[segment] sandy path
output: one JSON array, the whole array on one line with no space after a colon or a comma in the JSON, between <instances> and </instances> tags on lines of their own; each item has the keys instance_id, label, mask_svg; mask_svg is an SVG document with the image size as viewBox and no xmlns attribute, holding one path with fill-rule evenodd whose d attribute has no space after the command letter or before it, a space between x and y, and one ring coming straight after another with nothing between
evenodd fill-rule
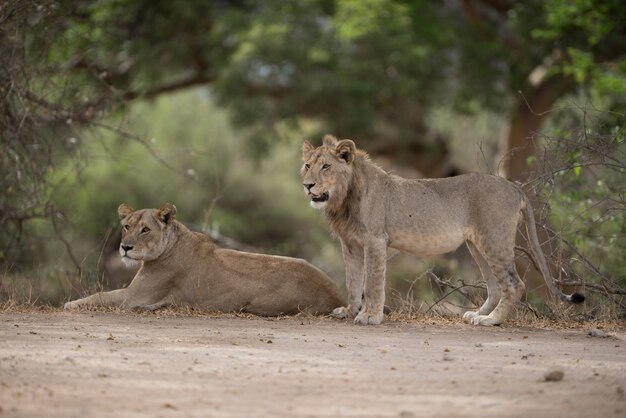
<instances>
[{"instance_id":1,"label":"sandy path","mask_svg":"<svg viewBox=\"0 0 626 418\"><path fill-rule=\"evenodd\" d=\"M337 320L318 318L254 319L226 317L183 317L87 312L79 313L51 312L43 313L2 313L0 317L0 416L5 417L179 417L265 417L296 416L300 417L379 416L402 417L599 417L626 416L626 333L616 331L611 338L591 338L582 330L562 331L511 327L479 328L460 324L443 326L414 323L389 323L376 327L361 327ZM566 374L561 382L543 382L543 374L552 367L560 367Z\"/></svg>"}]
</instances>

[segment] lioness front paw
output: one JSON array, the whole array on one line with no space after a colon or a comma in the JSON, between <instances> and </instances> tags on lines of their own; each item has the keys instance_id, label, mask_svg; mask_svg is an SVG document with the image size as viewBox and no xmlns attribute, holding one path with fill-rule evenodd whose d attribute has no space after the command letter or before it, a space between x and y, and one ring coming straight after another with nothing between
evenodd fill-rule
<instances>
[{"instance_id":1,"label":"lioness front paw","mask_svg":"<svg viewBox=\"0 0 626 418\"><path fill-rule=\"evenodd\" d=\"M333 316L340 319L353 318L358 314L360 308L356 308L351 305L346 306L348 307L339 307L334 309L332 313L332 317Z\"/></svg>"},{"instance_id":2,"label":"lioness front paw","mask_svg":"<svg viewBox=\"0 0 626 418\"><path fill-rule=\"evenodd\" d=\"M341 307L335 308L332 312L332 316L339 319L345 319L351 316L348 308L343 306Z\"/></svg>"},{"instance_id":3,"label":"lioness front paw","mask_svg":"<svg viewBox=\"0 0 626 418\"><path fill-rule=\"evenodd\" d=\"M66 302L64 305L64 310L69 310L78 308L80 306L75 302L77 301L72 301L70 302Z\"/></svg>"},{"instance_id":4,"label":"lioness front paw","mask_svg":"<svg viewBox=\"0 0 626 418\"><path fill-rule=\"evenodd\" d=\"M479 314L477 311L468 311L464 313L463 317L462 317L465 322L471 323L472 319Z\"/></svg>"},{"instance_id":5,"label":"lioness front paw","mask_svg":"<svg viewBox=\"0 0 626 418\"><path fill-rule=\"evenodd\" d=\"M471 320L471 324L476 325L486 326L490 326L499 325L502 321L490 315L475 315Z\"/></svg>"},{"instance_id":6,"label":"lioness front paw","mask_svg":"<svg viewBox=\"0 0 626 418\"><path fill-rule=\"evenodd\" d=\"M354 320L354 324L365 325L377 325L381 323L383 319L383 312L377 313L372 313L366 309L364 309L358 314Z\"/></svg>"}]
</instances>

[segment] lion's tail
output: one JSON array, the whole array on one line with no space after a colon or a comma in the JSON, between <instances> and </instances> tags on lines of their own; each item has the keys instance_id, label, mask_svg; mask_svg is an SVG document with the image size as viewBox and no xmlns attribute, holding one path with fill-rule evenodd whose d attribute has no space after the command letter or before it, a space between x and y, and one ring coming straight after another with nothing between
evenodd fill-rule
<instances>
[{"instance_id":1,"label":"lion's tail","mask_svg":"<svg viewBox=\"0 0 626 418\"><path fill-rule=\"evenodd\" d=\"M570 295L565 294L557 287L555 282L548 269L547 263L542 251L536 231L535 220L532 207L528 199L524 193L523 197L524 201L523 213L530 246L531 253L537 267L540 271L553 297L561 300L562 301L578 304L584 302L585 298L583 294L576 292Z\"/></svg>"}]
</instances>

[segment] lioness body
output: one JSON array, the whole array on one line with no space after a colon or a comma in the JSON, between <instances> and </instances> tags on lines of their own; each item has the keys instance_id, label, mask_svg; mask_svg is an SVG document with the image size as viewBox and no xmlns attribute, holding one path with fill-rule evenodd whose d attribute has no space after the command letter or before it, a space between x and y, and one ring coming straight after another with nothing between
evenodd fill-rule
<instances>
[{"instance_id":1,"label":"lioness body","mask_svg":"<svg viewBox=\"0 0 626 418\"><path fill-rule=\"evenodd\" d=\"M303 184L313 207L324 209L332 229L341 239L348 292L348 306L337 309L335 315L355 317L355 322L362 324L378 324L383 320L384 289L387 246L422 256L428 256L450 252L466 242L488 284L488 298L477 312L467 312L463 318L477 325L492 325L501 323L524 292L524 286L515 269L514 262L515 237L518 225L525 216L531 243L531 250L551 291L561 299L578 302L584 299L581 295L567 296L561 293L550 276L534 230L534 221L531 207L524 193L512 183L500 177L482 174L470 174L450 178L409 180L389 174L369 161L368 155L356 148L353 141L326 136L322 146L315 148L306 141L303 146Z\"/></svg>"},{"instance_id":2,"label":"lioness body","mask_svg":"<svg viewBox=\"0 0 626 418\"><path fill-rule=\"evenodd\" d=\"M140 260L142 265L133 280L127 288L95 294L66 304L67 309L86 305L154 309L164 305L187 305L225 312L242 311L265 316L303 312L314 314L325 314L342 305L342 299L334 282L321 271L304 260L277 256L247 253L217 247L207 235L191 231L171 216L164 219L164 213L168 208L128 211L124 205L119 208L124 230L120 252L125 259Z\"/></svg>"}]
</instances>

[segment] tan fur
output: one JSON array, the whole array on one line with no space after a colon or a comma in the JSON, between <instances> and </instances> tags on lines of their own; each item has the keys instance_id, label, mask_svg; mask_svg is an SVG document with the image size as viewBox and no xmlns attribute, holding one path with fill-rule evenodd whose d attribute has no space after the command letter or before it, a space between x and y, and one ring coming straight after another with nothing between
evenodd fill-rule
<instances>
[{"instance_id":1,"label":"tan fur","mask_svg":"<svg viewBox=\"0 0 626 418\"><path fill-rule=\"evenodd\" d=\"M327 134L321 146L316 148L306 141L302 148L304 164L301 171L305 193L311 198L313 207L325 210L332 231L340 238L343 252L348 293L348 306L335 309L334 314L340 317L355 317L355 322L361 324L378 324L383 320L384 290L387 246L422 256L429 256L450 252L466 242L488 285L488 298L478 311L465 313L464 318L475 325L494 325L502 322L522 295L525 287L515 270L514 261L515 238L518 225L522 218L526 219L533 256L554 296L566 301L579 302L585 299L581 294L564 295L556 286L549 272L536 235L530 203L520 188L503 178L482 174L470 174L450 178L408 180L387 173L372 163L365 152L358 150L352 140L339 140Z\"/></svg>"},{"instance_id":2,"label":"tan fur","mask_svg":"<svg viewBox=\"0 0 626 418\"><path fill-rule=\"evenodd\" d=\"M87 305L96 306L120 306L126 308L154 309L166 305L187 305L225 312L246 312L266 316L304 312L315 314L326 314L344 303L334 282L320 270L302 259L249 253L219 248L206 235L191 231L175 219L176 209L171 203L159 209L146 209L134 211L127 205L121 205L118 210L123 226L122 242L120 248L123 259L142 263L141 268L127 288L95 294L85 298L66 303L64 308L69 309Z\"/></svg>"}]
</instances>

